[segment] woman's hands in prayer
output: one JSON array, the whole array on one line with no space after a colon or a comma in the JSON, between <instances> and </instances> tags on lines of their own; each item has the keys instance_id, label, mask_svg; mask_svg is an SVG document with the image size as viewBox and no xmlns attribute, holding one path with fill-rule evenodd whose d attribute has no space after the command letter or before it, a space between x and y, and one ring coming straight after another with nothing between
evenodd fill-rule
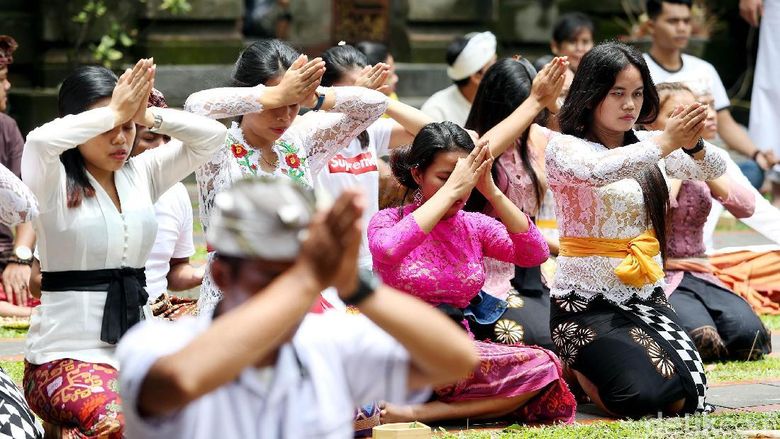
<instances>
[{"instance_id":1,"label":"woman's hands in prayer","mask_svg":"<svg viewBox=\"0 0 780 439\"><path fill-rule=\"evenodd\" d=\"M305 107L311 108L316 104L317 98L316 93L316 88L320 85L322 77L325 71L325 63L318 57L311 60L305 55L300 55L293 63L283 76L279 84L275 87L269 87L266 92L272 94L270 97L266 96L273 104L268 106L271 108L276 108L284 106L300 104Z\"/></svg>"},{"instance_id":2,"label":"woman's hands in prayer","mask_svg":"<svg viewBox=\"0 0 780 439\"><path fill-rule=\"evenodd\" d=\"M467 157L458 159L457 163L455 167L444 185L439 189L449 193L454 201L462 198L469 194L475 187L485 171L490 172L490 167L492 160L487 142L481 140L470 153ZM488 157L491 159L488 163Z\"/></svg>"},{"instance_id":3,"label":"woman's hands in prayer","mask_svg":"<svg viewBox=\"0 0 780 439\"><path fill-rule=\"evenodd\" d=\"M553 113L557 113L559 109L558 98L565 82L565 74L569 64L567 57L556 57L547 64L534 78L531 89L531 96L536 99L539 103Z\"/></svg>"},{"instance_id":4,"label":"woman's hands in prayer","mask_svg":"<svg viewBox=\"0 0 780 439\"><path fill-rule=\"evenodd\" d=\"M109 105L115 116L115 126L123 124L131 120L141 123L135 119L145 112L149 94L153 85L153 80L156 66L154 64L153 58L148 58L139 60L132 69L127 69L120 77L113 91Z\"/></svg>"},{"instance_id":5,"label":"woman's hands in prayer","mask_svg":"<svg viewBox=\"0 0 780 439\"><path fill-rule=\"evenodd\" d=\"M678 106L667 121L663 134L658 138L658 142L663 149L666 155L679 148L692 148L700 138L703 131L706 118L706 106L699 103L694 103L687 106Z\"/></svg>"},{"instance_id":6,"label":"woman's hands in prayer","mask_svg":"<svg viewBox=\"0 0 780 439\"><path fill-rule=\"evenodd\" d=\"M390 72L390 65L383 63L378 63L373 66L366 66L363 68L355 82L355 86L359 86L379 91L385 94L389 92L389 87L386 83Z\"/></svg>"}]
</instances>

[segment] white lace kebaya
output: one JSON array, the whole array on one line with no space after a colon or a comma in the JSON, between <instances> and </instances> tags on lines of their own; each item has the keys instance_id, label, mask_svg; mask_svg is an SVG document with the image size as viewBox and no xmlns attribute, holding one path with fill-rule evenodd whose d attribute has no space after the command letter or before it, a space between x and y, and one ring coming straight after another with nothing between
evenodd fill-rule
<instances>
[{"instance_id":1,"label":"white lace kebaya","mask_svg":"<svg viewBox=\"0 0 780 439\"><path fill-rule=\"evenodd\" d=\"M261 152L246 142L239 124L234 122L229 130L225 145L205 164L196 171L200 202L199 213L204 232L208 229L210 212L216 195L240 179L255 175L285 176L309 187L314 187L315 176L327 165L329 160L384 113L388 103L386 96L376 91L361 87L332 87L335 94L335 106L328 111L311 112L296 118L294 122L274 144L274 150L278 157L277 168L271 173L264 171L261 165ZM230 87L210 89L192 94L185 103L185 110L216 119L236 117L249 113L258 113L264 111L259 99L265 91L265 86L260 85L253 87ZM211 315L222 294L211 279L209 268L214 253L210 253L199 300L199 312L203 315Z\"/></svg>"},{"instance_id":2,"label":"white lace kebaya","mask_svg":"<svg viewBox=\"0 0 780 439\"><path fill-rule=\"evenodd\" d=\"M4 166L0 163L0 224L10 226L14 226L20 223L32 221L38 214L38 207L36 199L30 190L20 179Z\"/></svg>"},{"instance_id":3,"label":"white lace kebaya","mask_svg":"<svg viewBox=\"0 0 780 439\"><path fill-rule=\"evenodd\" d=\"M550 140L545 155L548 182L554 194L559 231L562 237L626 239L634 238L650 228L650 220L646 217L642 190L634 177L657 162L668 177L685 180L707 180L717 178L725 172L726 165L722 157L707 143L703 160L695 160L679 148L662 159L660 147L652 140L661 133L641 131L636 133L641 142L619 148L609 149L603 145L567 135L562 135ZM557 269L551 290L551 297L562 297L572 292L588 301L600 295L613 303L624 303L634 296L647 300L654 289L663 285L663 280L638 288L623 284L613 272L623 259L598 256L578 257L559 256ZM663 266L658 254L654 259Z\"/></svg>"}]
</instances>

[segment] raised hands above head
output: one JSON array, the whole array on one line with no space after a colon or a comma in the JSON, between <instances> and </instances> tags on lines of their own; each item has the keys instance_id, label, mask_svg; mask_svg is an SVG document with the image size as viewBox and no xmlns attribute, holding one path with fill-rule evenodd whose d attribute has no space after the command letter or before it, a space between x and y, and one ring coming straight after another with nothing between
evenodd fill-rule
<instances>
[{"instance_id":1,"label":"raised hands above head","mask_svg":"<svg viewBox=\"0 0 780 439\"><path fill-rule=\"evenodd\" d=\"M128 69L120 76L112 94L109 106L114 113L116 125L120 125L132 120L140 124L144 115L149 94L153 85L156 66L154 62L153 58L145 58L138 61L132 69Z\"/></svg>"},{"instance_id":2,"label":"raised hands above head","mask_svg":"<svg viewBox=\"0 0 780 439\"><path fill-rule=\"evenodd\" d=\"M274 107L299 104L309 107L312 100L316 103L316 97L315 92L320 83L325 70L325 63L318 57L311 60L305 55L300 55L284 74L279 84L267 92L274 93L275 103Z\"/></svg>"},{"instance_id":3,"label":"raised hands above head","mask_svg":"<svg viewBox=\"0 0 780 439\"><path fill-rule=\"evenodd\" d=\"M356 80L355 85L379 91L386 94L389 90L389 86L386 84L388 76L390 75L390 65L383 63L378 63L373 66L365 66Z\"/></svg>"},{"instance_id":4,"label":"raised hands above head","mask_svg":"<svg viewBox=\"0 0 780 439\"><path fill-rule=\"evenodd\" d=\"M460 198L466 196L469 192L475 188L486 170L489 174L490 165L492 164L492 156L490 153L488 141L480 141L470 153L467 157L458 159L456 166L441 189L450 191L455 198Z\"/></svg>"},{"instance_id":5,"label":"raised hands above head","mask_svg":"<svg viewBox=\"0 0 780 439\"><path fill-rule=\"evenodd\" d=\"M533 81L531 89L531 95L541 104L553 113L557 113L559 109L558 99L565 82L565 75L569 65L567 57L555 57L540 71L538 72Z\"/></svg>"}]
</instances>

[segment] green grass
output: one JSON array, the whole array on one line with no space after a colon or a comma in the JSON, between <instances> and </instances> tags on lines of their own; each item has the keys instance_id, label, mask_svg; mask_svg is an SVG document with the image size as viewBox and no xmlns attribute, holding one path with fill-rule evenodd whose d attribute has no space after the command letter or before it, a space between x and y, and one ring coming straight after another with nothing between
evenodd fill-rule
<instances>
[{"instance_id":1,"label":"green grass","mask_svg":"<svg viewBox=\"0 0 780 439\"><path fill-rule=\"evenodd\" d=\"M760 317L765 326L771 331L780 331L780 315L761 315Z\"/></svg>"},{"instance_id":2,"label":"green grass","mask_svg":"<svg viewBox=\"0 0 780 439\"><path fill-rule=\"evenodd\" d=\"M701 438L725 438L740 437L739 430L771 430L780 428L780 411L770 413L729 413L704 416L700 415L683 418L650 419L635 421L596 422L589 424L579 424L564 426L529 427L513 425L500 432L468 432L450 433L440 430L438 437L450 439L481 439L570 438L596 438L600 439L617 438L661 438L665 439L682 438L688 439Z\"/></svg>"},{"instance_id":3,"label":"green grass","mask_svg":"<svg viewBox=\"0 0 780 439\"><path fill-rule=\"evenodd\" d=\"M16 384L21 386L24 370L24 361L4 361L0 360L0 366L9 376Z\"/></svg>"},{"instance_id":4,"label":"green grass","mask_svg":"<svg viewBox=\"0 0 780 439\"><path fill-rule=\"evenodd\" d=\"M737 361L721 363L714 363L705 365L706 374L709 383L754 380L769 378L780 379L780 358L776 357L764 357L763 359L755 361Z\"/></svg>"},{"instance_id":5,"label":"green grass","mask_svg":"<svg viewBox=\"0 0 780 439\"><path fill-rule=\"evenodd\" d=\"M29 330L26 329L18 329L12 328L0 327L0 338L24 338Z\"/></svg>"},{"instance_id":6,"label":"green grass","mask_svg":"<svg viewBox=\"0 0 780 439\"><path fill-rule=\"evenodd\" d=\"M195 254L189 259L193 263L198 263L198 264L206 262L208 253L205 245L196 245Z\"/></svg>"}]
</instances>

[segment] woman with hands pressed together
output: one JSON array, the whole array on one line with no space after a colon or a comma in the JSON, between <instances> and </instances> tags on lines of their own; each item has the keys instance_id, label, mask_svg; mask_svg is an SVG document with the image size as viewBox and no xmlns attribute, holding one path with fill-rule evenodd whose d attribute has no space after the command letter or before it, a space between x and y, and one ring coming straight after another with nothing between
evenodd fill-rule
<instances>
[{"instance_id":1,"label":"woman with hands pressed together","mask_svg":"<svg viewBox=\"0 0 780 439\"><path fill-rule=\"evenodd\" d=\"M108 69L91 66L78 68L67 77L60 88L58 103L60 117L35 129L28 135L22 160L23 179L38 199L40 213L33 223L38 239L42 277L41 304L33 313L26 343L24 385L25 395L33 410L46 422L63 434L78 437L122 437L123 419L117 385L118 363L114 357L115 345L128 328L139 321L142 307L146 301L144 266L155 238L156 226L153 204L159 196L206 161L224 141L225 128L216 122L177 110L148 108L146 104L154 82L155 67L152 59L142 59L118 78ZM182 140L181 144L128 159L135 135L135 123Z\"/></svg>"},{"instance_id":2,"label":"woman with hands pressed together","mask_svg":"<svg viewBox=\"0 0 780 439\"><path fill-rule=\"evenodd\" d=\"M254 43L241 53L233 73L233 86L206 90L192 94L185 103L185 110L217 119L239 117L229 128L225 145L204 165L196 171L200 197L200 216L204 231L208 230L209 213L215 196L241 178L248 176L272 176L289 178L304 186L315 187L317 175L327 166L330 159L384 113L388 99L380 92L362 87L344 87L318 88L325 70L323 61L319 58L309 60L280 40L261 40ZM208 262L199 300L199 313L210 316L222 295L209 276L210 262ZM378 65L369 76L381 84L386 80L388 66ZM299 118L298 113L302 106L313 110ZM209 261L214 258L210 251Z\"/></svg>"},{"instance_id":3,"label":"woman with hands pressed together","mask_svg":"<svg viewBox=\"0 0 780 439\"><path fill-rule=\"evenodd\" d=\"M548 257L548 248L543 238L528 217L497 188L489 171L493 162L489 143L482 141L476 146L467 132L451 122L428 124L419 132L411 146L394 151L390 162L395 176L407 190L415 190L414 204L382 210L371 221L368 228L369 245L373 256L374 270L387 284L417 297L437 307L468 328L472 322L484 324L496 323L507 305L480 292L485 279L484 257L489 257L523 266L538 265ZM386 404L382 413L383 422L402 420L434 421L450 419L512 417L519 420L542 422L572 422L575 406L573 397L561 378L561 368L555 355L545 349L515 345L513 327L495 331L497 341L509 344L475 341L482 364L472 375L454 385L436 388L436 401L427 404L408 406ZM485 215L461 210L475 187L495 209L501 222Z\"/></svg>"},{"instance_id":4,"label":"woman with hands pressed together","mask_svg":"<svg viewBox=\"0 0 780 439\"><path fill-rule=\"evenodd\" d=\"M706 411L706 379L699 354L666 299L663 289L663 261L667 238L666 212L669 198L666 178L707 180L717 178L726 170L723 159L700 138L707 110L698 103L675 109L662 132L634 132L633 125L651 123L659 113L659 99L643 58L633 47L611 42L598 45L584 56L558 118L563 135L552 138L545 152L547 179L554 194L560 239L558 266L551 289L551 333L557 352L579 386L602 409L615 416L638 417L660 413L676 414Z\"/></svg>"}]
</instances>

